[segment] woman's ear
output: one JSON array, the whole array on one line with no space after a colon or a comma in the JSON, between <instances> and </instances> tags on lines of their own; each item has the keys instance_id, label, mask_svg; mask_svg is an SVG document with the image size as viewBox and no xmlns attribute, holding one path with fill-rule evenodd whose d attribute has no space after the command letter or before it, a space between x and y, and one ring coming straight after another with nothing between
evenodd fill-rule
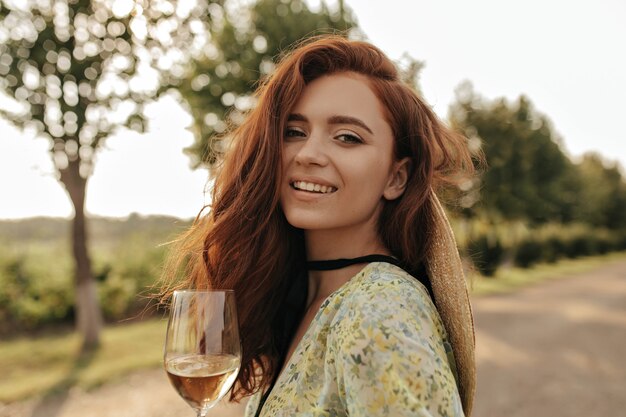
<instances>
[{"instance_id":1,"label":"woman's ear","mask_svg":"<svg viewBox=\"0 0 626 417\"><path fill-rule=\"evenodd\" d=\"M394 200L400 197L404 192L408 183L411 167L411 161L409 157L406 157L398 161L394 162L387 185L383 193L383 197L387 200Z\"/></svg>"}]
</instances>

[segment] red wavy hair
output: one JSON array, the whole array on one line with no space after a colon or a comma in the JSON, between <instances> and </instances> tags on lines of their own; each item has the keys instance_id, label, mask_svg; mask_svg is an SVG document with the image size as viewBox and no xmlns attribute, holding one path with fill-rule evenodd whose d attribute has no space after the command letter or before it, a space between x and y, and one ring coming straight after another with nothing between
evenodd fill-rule
<instances>
[{"instance_id":1,"label":"red wavy hair","mask_svg":"<svg viewBox=\"0 0 626 417\"><path fill-rule=\"evenodd\" d=\"M440 185L454 180L459 172L472 172L473 166L465 139L447 128L411 88L402 81L395 65L377 48L366 42L349 40L338 36L324 36L301 43L281 60L274 73L259 86L256 93L258 102L243 124L230 133L232 143L216 173L210 209L206 215L199 215L189 231L178 240L166 268L166 278L184 269L184 281L163 287L164 300L175 288L228 288L236 291L242 344L242 365L230 399L239 399L269 385L279 371L295 328L285 322L285 316L298 323L304 308L304 298L294 303L288 293L294 290L294 282L306 277L303 232L288 225L279 203L283 132L288 114L309 82L327 74L349 71L365 75L384 108L396 141L395 158L411 157L412 165L408 185L402 197L385 205L379 223L380 235L392 254L402 260L409 271L418 271L430 241L427 221L432 209L429 196Z\"/></svg>"}]
</instances>

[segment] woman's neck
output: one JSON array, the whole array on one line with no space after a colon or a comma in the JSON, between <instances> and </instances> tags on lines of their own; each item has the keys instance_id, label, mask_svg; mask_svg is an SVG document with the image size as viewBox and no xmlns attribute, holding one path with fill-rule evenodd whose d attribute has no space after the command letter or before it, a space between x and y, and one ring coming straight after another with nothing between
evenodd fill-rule
<instances>
[{"instance_id":1,"label":"woman's neck","mask_svg":"<svg viewBox=\"0 0 626 417\"><path fill-rule=\"evenodd\" d=\"M344 258L354 258L374 253L389 254L389 250L385 246L376 232L367 230L353 230L348 232L333 230L316 230L312 231L305 231L305 240L307 260L311 261Z\"/></svg>"},{"instance_id":2,"label":"woman's neck","mask_svg":"<svg viewBox=\"0 0 626 417\"><path fill-rule=\"evenodd\" d=\"M349 233L321 230L305 231L305 241L308 260L326 260L344 258L349 259L372 254L390 255L389 251L384 245L376 233L363 233L353 232ZM347 282L363 268L366 264L354 264L344 268L326 271L309 271L309 296L306 305L323 300L340 287Z\"/></svg>"}]
</instances>

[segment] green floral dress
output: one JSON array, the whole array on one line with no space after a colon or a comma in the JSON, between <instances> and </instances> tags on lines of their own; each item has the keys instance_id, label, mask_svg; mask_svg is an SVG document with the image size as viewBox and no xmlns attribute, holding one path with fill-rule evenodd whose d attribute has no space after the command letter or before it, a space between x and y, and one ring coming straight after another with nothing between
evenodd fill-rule
<instances>
[{"instance_id":1,"label":"green floral dress","mask_svg":"<svg viewBox=\"0 0 626 417\"><path fill-rule=\"evenodd\" d=\"M463 416L461 403L446 348L447 340L445 329L425 287L402 269L383 261L369 264L348 282L333 293L324 301L269 395L261 413L261 417L374 416ZM262 395L258 393L251 398L246 409L246 417L254 417Z\"/></svg>"}]
</instances>

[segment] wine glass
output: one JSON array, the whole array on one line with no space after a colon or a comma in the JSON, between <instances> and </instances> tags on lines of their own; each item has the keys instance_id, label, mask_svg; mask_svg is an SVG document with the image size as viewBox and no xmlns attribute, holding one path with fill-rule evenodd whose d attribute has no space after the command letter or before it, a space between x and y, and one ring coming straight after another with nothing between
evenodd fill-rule
<instances>
[{"instance_id":1,"label":"wine glass","mask_svg":"<svg viewBox=\"0 0 626 417\"><path fill-rule=\"evenodd\" d=\"M234 290L180 290L174 292L167 330L164 353L164 366L170 381L179 394L196 412L199 417L204 417L210 408L214 406L230 389L237 376L241 362L241 353Z\"/></svg>"}]
</instances>

